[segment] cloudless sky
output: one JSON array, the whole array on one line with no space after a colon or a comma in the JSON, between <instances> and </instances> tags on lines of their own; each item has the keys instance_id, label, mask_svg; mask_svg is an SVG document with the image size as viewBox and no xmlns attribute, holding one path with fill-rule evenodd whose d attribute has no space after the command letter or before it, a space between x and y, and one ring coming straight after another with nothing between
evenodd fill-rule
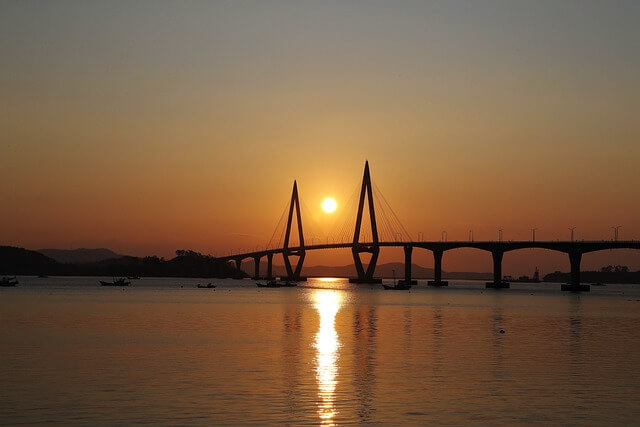
<instances>
[{"instance_id":1,"label":"cloudless sky","mask_svg":"<svg viewBox=\"0 0 640 427\"><path fill-rule=\"evenodd\" d=\"M640 25L639 1L201 1L168 2L162 1L0 1L0 7L0 235L1 243L29 247L109 247L121 253L170 255L178 247L214 253L266 244L289 197L293 178L298 180L301 197L322 222L319 204L326 195L336 197L340 208L360 181L364 159L370 160L373 177L413 237L423 231L428 239L438 239L445 229L450 239L464 239L473 227L476 240L497 238L497 228L504 228L505 239L527 239L536 226L538 239L569 239L567 227L576 226L577 239L611 239L613 225L622 225L621 238L640 238ZM490 269L489 263L459 256L449 269ZM345 253L316 262L351 262ZM624 256L627 263L640 268L637 254ZM567 261L556 261L566 271Z\"/></svg>"}]
</instances>

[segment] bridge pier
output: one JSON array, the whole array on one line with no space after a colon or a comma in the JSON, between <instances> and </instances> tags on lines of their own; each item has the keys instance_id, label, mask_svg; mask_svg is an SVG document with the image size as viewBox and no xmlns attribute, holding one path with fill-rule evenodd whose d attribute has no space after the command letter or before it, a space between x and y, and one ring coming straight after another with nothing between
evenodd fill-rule
<instances>
[{"instance_id":1,"label":"bridge pier","mask_svg":"<svg viewBox=\"0 0 640 427\"><path fill-rule=\"evenodd\" d=\"M273 253L268 253L267 256L267 274L266 279L269 280L273 280L274 278L272 272L273 262L272 264L273 258Z\"/></svg>"},{"instance_id":2,"label":"bridge pier","mask_svg":"<svg viewBox=\"0 0 640 427\"><path fill-rule=\"evenodd\" d=\"M493 262L494 276L493 282L486 282L486 288L502 289L511 287L509 283L503 280L502 275L502 261L504 252L501 250L497 251L492 251Z\"/></svg>"},{"instance_id":3,"label":"bridge pier","mask_svg":"<svg viewBox=\"0 0 640 427\"><path fill-rule=\"evenodd\" d=\"M443 250L437 250L433 250L434 262L434 280L427 281L428 286L438 286L436 287L444 286L448 286L448 281L442 281L442 264Z\"/></svg>"},{"instance_id":4,"label":"bridge pier","mask_svg":"<svg viewBox=\"0 0 640 427\"><path fill-rule=\"evenodd\" d=\"M378 284L382 283L382 279L373 277L377 263L380 249L378 245L354 245L352 248L352 252L354 259L354 264L356 268L357 276L356 278L350 278L348 283L374 284ZM367 252L373 254L365 271L360 255L362 252Z\"/></svg>"},{"instance_id":5,"label":"bridge pier","mask_svg":"<svg viewBox=\"0 0 640 427\"><path fill-rule=\"evenodd\" d=\"M407 245L404 246L405 260L405 271L404 280L400 280L398 284L408 284L412 286L417 284L417 280L411 280L412 260L412 252L413 246Z\"/></svg>"},{"instance_id":6,"label":"bridge pier","mask_svg":"<svg viewBox=\"0 0 640 427\"><path fill-rule=\"evenodd\" d=\"M243 259L241 258L236 258L235 261L237 271L238 269L238 273L237 275L232 278L234 279L242 279L242 272L241 267Z\"/></svg>"},{"instance_id":7,"label":"bridge pier","mask_svg":"<svg viewBox=\"0 0 640 427\"><path fill-rule=\"evenodd\" d=\"M255 256L254 259L254 275L253 279L255 280L259 280L260 278L260 261L261 257L259 256Z\"/></svg>"},{"instance_id":8,"label":"bridge pier","mask_svg":"<svg viewBox=\"0 0 640 427\"><path fill-rule=\"evenodd\" d=\"M574 252L569 252L570 263L571 267L571 283L561 285L561 291L580 292L590 292L590 285L580 283L580 265L581 261L582 253L573 251Z\"/></svg>"},{"instance_id":9,"label":"bridge pier","mask_svg":"<svg viewBox=\"0 0 640 427\"><path fill-rule=\"evenodd\" d=\"M287 251L283 252L283 257L287 274L287 276L281 278L282 280L295 281L297 282L302 281L307 281L306 277L302 277L301 272L304 260L306 253L303 249L296 251ZM289 256L298 256L298 261L294 270L289 259Z\"/></svg>"}]
</instances>

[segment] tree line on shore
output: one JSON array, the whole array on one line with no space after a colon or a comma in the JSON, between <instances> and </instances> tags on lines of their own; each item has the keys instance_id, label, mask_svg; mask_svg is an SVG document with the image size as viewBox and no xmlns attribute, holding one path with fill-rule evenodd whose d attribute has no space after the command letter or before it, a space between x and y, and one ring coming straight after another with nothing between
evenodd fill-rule
<instances>
[{"instance_id":1,"label":"tree line on shore","mask_svg":"<svg viewBox=\"0 0 640 427\"><path fill-rule=\"evenodd\" d=\"M590 282L595 283L609 283L632 284L640 284L640 271L632 272L627 266L621 265L610 265L603 267L598 271L582 271L580 274L581 281L586 283ZM556 272L548 274L544 276L544 281L549 282L566 282L570 281L570 273L565 273L557 271Z\"/></svg>"},{"instance_id":2,"label":"tree line on shore","mask_svg":"<svg viewBox=\"0 0 640 427\"><path fill-rule=\"evenodd\" d=\"M58 275L103 276L136 276L159 277L211 277L228 278L247 277L246 273L239 271L231 265L212 256L189 250L178 250L174 258L166 260L162 257L154 256L139 257L125 256L93 262L79 263L61 263L38 252L18 247L0 246L0 273L6 275Z\"/></svg>"}]
</instances>

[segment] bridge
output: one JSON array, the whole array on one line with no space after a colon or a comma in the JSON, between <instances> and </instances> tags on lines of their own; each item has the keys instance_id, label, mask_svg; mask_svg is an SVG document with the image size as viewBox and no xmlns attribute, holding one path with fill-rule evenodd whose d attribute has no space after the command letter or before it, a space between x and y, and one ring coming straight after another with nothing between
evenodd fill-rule
<instances>
[{"instance_id":1,"label":"bridge","mask_svg":"<svg viewBox=\"0 0 640 427\"><path fill-rule=\"evenodd\" d=\"M329 243L305 245L297 182L294 181L291 199L288 206L287 222L282 247L228 255L217 259L234 263L239 271L243 261L248 258L254 260L254 278L260 278L260 265L263 257L267 257L267 279L273 279L273 255L282 255L287 275L282 280L302 281L307 279L302 276L302 268L307 251L348 248L352 251L357 277L350 279L351 283L381 283L381 279L373 277L381 247L402 247L404 251L404 278L401 283L417 284L411 275L412 253L415 248L428 250L432 252L434 259L434 279L428 282L428 286L448 286L447 282L442 280L442 258L445 251L463 248L472 248L491 252L493 260L493 280L486 283L486 287L496 289L507 288L511 285L502 278L502 261L504 253L517 250L539 248L568 254L571 269L570 283L561 286L561 290L577 292L590 290L590 285L581 283L580 276L580 265L583 254L596 251L614 249L640 249L640 241L620 241L616 239L609 241L430 241L381 241L379 237L371 178L368 161L366 162L358 202L353 238L351 242ZM365 197L367 201L367 209L371 231L369 240L362 239L362 223L365 212ZM369 263L365 266L360 256L364 253L372 254ZM298 243L294 246L290 245L292 233L297 231ZM291 230L295 213L297 229ZM297 257L297 262L293 265L290 257Z\"/></svg>"}]
</instances>

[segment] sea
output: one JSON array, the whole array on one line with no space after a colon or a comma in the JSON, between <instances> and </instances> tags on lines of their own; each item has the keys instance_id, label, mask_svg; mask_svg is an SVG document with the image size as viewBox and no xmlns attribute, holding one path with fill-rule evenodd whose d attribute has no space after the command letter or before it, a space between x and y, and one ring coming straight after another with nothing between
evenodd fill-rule
<instances>
[{"instance_id":1,"label":"sea","mask_svg":"<svg viewBox=\"0 0 640 427\"><path fill-rule=\"evenodd\" d=\"M593 286L590 293L563 293L557 283L512 283L511 289L486 289L480 281L451 281L448 287L434 288L421 281L409 291L383 290L380 285L350 285L346 279L312 278L295 288L259 289L254 281L180 278L141 278L125 288L100 287L100 277L20 277L16 288L0 288L0 424L169 425L502 425L640 425L640 285ZM215 289L198 289L198 282L218 285Z\"/></svg>"}]
</instances>

